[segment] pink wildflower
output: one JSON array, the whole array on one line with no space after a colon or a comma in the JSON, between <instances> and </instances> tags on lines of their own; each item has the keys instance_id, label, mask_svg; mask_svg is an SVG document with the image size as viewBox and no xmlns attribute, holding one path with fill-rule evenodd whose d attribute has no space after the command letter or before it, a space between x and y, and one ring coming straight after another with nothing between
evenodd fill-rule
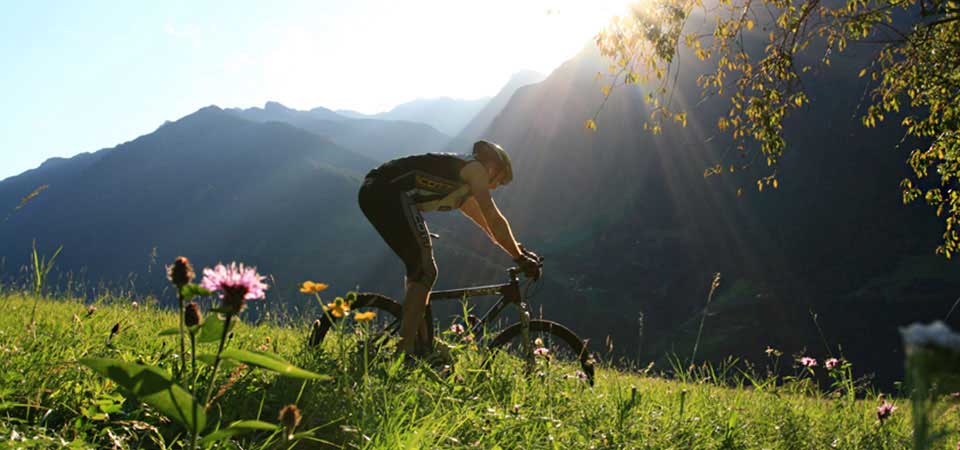
<instances>
[{"instance_id":1,"label":"pink wildflower","mask_svg":"<svg viewBox=\"0 0 960 450\"><path fill-rule=\"evenodd\" d=\"M458 334L462 334L466 331L465 330L464 326L458 323L454 323L456 324L451 325L450 329L453 333Z\"/></svg>"},{"instance_id":2,"label":"pink wildflower","mask_svg":"<svg viewBox=\"0 0 960 450\"><path fill-rule=\"evenodd\" d=\"M840 361L836 358L831 358L825 361L825 367L828 369L833 369L840 365Z\"/></svg>"},{"instance_id":3,"label":"pink wildflower","mask_svg":"<svg viewBox=\"0 0 960 450\"><path fill-rule=\"evenodd\" d=\"M201 287L211 291L221 291L220 297L223 301L223 305L235 314L240 312L244 308L246 300L264 299L264 292L269 286L262 281L266 278L258 274L255 267L246 267L242 264L231 263L228 267L220 263L212 269L205 267Z\"/></svg>"},{"instance_id":4,"label":"pink wildflower","mask_svg":"<svg viewBox=\"0 0 960 450\"><path fill-rule=\"evenodd\" d=\"M884 401L881 405L877 407L877 416L881 423L885 420L888 419L897 408L892 404L886 401Z\"/></svg>"},{"instance_id":5,"label":"pink wildflower","mask_svg":"<svg viewBox=\"0 0 960 450\"><path fill-rule=\"evenodd\" d=\"M803 366L811 368L815 367L819 364L815 358L807 357L802 357L800 360L800 364Z\"/></svg>"},{"instance_id":6,"label":"pink wildflower","mask_svg":"<svg viewBox=\"0 0 960 450\"><path fill-rule=\"evenodd\" d=\"M549 353L549 349L542 347L538 347L533 351L534 355L539 356L547 356Z\"/></svg>"}]
</instances>

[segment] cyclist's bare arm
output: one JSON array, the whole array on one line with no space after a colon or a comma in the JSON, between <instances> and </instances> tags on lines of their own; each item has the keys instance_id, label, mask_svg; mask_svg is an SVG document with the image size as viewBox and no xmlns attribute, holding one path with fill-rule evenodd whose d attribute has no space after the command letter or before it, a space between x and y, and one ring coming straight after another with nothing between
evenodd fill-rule
<instances>
[{"instance_id":1,"label":"cyclist's bare arm","mask_svg":"<svg viewBox=\"0 0 960 450\"><path fill-rule=\"evenodd\" d=\"M519 258L522 254L512 232L508 222L496 205L490 193L490 181L486 170L480 163L475 164L468 164L463 171L464 178L470 185L472 194L485 221L491 234L499 245L514 259Z\"/></svg>"},{"instance_id":2,"label":"cyclist's bare arm","mask_svg":"<svg viewBox=\"0 0 960 450\"><path fill-rule=\"evenodd\" d=\"M494 242L497 245L504 249L505 252L509 253L497 240L490 229L475 199L471 197L464 201L463 205L461 205L460 210L463 214L472 220L477 226L483 230L490 240Z\"/></svg>"}]
</instances>

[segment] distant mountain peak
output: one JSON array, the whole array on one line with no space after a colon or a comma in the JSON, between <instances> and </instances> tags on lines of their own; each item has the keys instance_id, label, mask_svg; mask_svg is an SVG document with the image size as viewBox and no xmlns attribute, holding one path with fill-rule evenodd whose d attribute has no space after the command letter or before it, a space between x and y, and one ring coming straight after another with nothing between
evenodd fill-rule
<instances>
[{"instance_id":1,"label":"distant mountain peak","mask_svg":"<svg viewBox=\"0 0 960 450\"><path fill-rule=\"evenodd\" d=\"M264 106L264 110L272 112L281 112L295 111L295 110L275 101L267 101Z\"/></svg>"},{"instance_id":2,"label":"distant mountain peak","mask_svg":"<svg viewBox=\"0 0 960 450\"><path fill-rule=\"evenodd\" d=\"M216 105L209 105L199 109L196 111L197 113L204 112L223 112L223 109Z\"/></svg>"},{"instance_id":3,"label":"distant mountain peak","mask_svg":"<svg viewBox=\"0 0 960 450\"><path fill-rule=\"evenodd\" d=\"M211 105L203 107L192 113L184 116L174 121L165 121L158 129L158 130L170 127L199 127L207 126L214 123L221 123L224 121L245 121L245 119L236 116L229 113L229 110L225 110L215 105Z\"/></svg>"},{"instance_id":4,"label":"distant mountain peak","mask_svg":"<svg viewBox=\"0 0 960 450\"><path fill-rule=\"evenodd\" d=\"M225 112L223 109L218 106L214 105L210 105L201 108L194 112L174 121L173 123L178 123L195 119L199 118L216 116L221 115Z\"/></svg>"},{"instance_id":5,"label":"distant mountain peak","mask_svg":"<svg viewBox=\"0 0 960 450\"><path fill-rule=\"evenodd\" d=\"M331 113L336 114L336 112L330 109L320 106L313 108L309 110L310 113L314 113L314 114L318 113L329 114Z\"/></svg>"}]
</instances>

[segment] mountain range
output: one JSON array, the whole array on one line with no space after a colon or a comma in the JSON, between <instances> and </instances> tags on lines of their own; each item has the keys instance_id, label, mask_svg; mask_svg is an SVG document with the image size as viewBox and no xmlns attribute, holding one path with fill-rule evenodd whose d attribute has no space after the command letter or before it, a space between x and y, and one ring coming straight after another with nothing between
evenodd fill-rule
<instances>
[{"instance_id":1,"label":"mountain range","mask_svg":"<svg viewBox=\"0 0 960 450\"><path fill-rule=\"evenodd\" d=\"M50 186L0 226L0 255L8 261L2 276L13 279L34 238L48 254L57 244L65 245L59 268L157 293L164 286L159 264L185 253L202 266L235 259L254 264L273 275L274 297L294 309L300 300L295 285L304 278L327 282L338 292L358 286L398 296L402 267L361 216L354 196L364 173L381 161L410 153L463 147L480 136L503 144L514 160L515 182L494 193L520 240L547 257L546 281L532 301L550 318L566 323L604 349L604 357L663 362L669 353L689 357L701 319L705 325L697 359L721 359L729 355L762 362L767 345L791 354L844 354L863 373L875 373L882 383L901 377L902 356L897 327L912 321L939 318L948 311L960 287L957 266L933 254L941 225L925 211L901 205L897 186L907 169L895 145L902 133L894 123L869 131L850 118L864 89L860 81L826 72L811 74L808 83L812 104L788 122L789 149L778 170L779 188L756 192L755 179L768 168L739 159L730 141L713 126L722 104L700 101L694 79L706 67L685 56L678 101L689 108L688 127L670 126L653 136L641 127L648 114L639 89L620 89L604 104L596 76L608 63L589 47L541 80L534 74L508 84L454 134L446 135L427 123L351 117L323 108L300 112L275 103L248 109L205 108L113 149L48 161L38 168L0 182L0 204L11 209L39 185ZM432 229L443 237L435 243L443 287L499 281L510 259L494 251L488 240L465 220L450 214L427 214ZM746 167L732 174L704 177L704 169L719 163ZM584 129L583 121L597 113L598 132ZM715 274L720 273L720 286L706 304Z\"/></svg>"},{"instance_id":2,"label":"mountain range","mask_svg":"<svg viewBox=\"0 0 960 450\"><path fill-rule=\"evenodd\" d=\"M228 109L227 112L241 118L257 122L277 122L286 123L326 138L339 145L350 149L374 160L382 162L394 157L422 152L440 151L449 141L450 137L423 123L404 121L361 119L349 118L321 107L306 111L293 110L275 102L269 102L262 108Z\"/></svg>"}]
</instances>

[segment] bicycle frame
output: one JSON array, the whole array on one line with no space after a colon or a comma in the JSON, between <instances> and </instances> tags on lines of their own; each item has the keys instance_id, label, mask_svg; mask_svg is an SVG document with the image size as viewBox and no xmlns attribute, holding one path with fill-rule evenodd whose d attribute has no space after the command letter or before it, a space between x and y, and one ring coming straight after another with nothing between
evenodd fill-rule
<instances>
[{"instance_id":1,"label":"bicycle frame","mask_svg":"<svg viewBox=\"0 0 960 450\"><path fill-rule=\"evenodd\" d=\"M508 326L493 337L488 345L498 348L516 338L521 338L527 366L527 372L531 374L536 365L531 332L551 334L567 344L579 360L584 372L593 384L593 360L587 349L586 342L562 324L546 320L532 320L530 308L525 299L525 294L520 285L520 269L515 267L508 269L509 283L433 291L429 294L432 301L463 300L471 297L488 296L501 296L479 319L472 315L465 319L472 335L485 342L485 327L497 318L508 305L515 304L519 310L519 322ZM381 329L389 333L397 333L402 314L401 305L394 300L377 293L360 293L358 299L361 303L357 307L371 307L389 311L394 320ZM427 336L419 336L415 344L418 353L422 353L425 345L433 346L434 338L434 327L432 309L428 303L424 316ZM310 339L311 346L320 344L334 319L327 315L316 321Z\"/></svg>"},{"instance_id":2,"label":"bicycle frame","mask_svg":"<svg viewBox=\"0 0 960 450\"><path fill-rule=\"evenodd\" d=\"M484 325L492 321L510 304L516 304L521 308L521 317L527 308L522 296L519 286L519 269L512 268L508 270L510 281L509 283L494 285L472 287L457 289L434 291L430 293L430 302L446 300L457 300L471 297L500 295L499 300L481 317L471 327L471 332L475 334L479 332ZM428 304L427 317L433 318Z\"/></svg>"}]
</instances>

